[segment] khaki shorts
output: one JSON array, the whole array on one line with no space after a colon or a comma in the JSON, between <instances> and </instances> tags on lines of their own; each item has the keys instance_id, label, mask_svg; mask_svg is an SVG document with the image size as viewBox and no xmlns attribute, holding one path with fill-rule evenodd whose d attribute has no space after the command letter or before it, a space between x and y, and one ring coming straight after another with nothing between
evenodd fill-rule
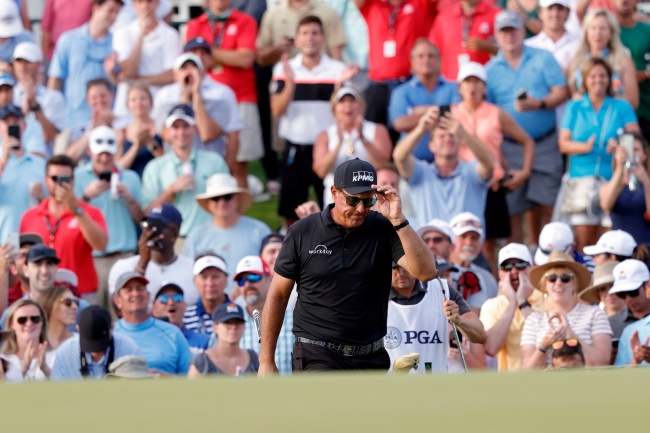
<instances>
[{"instance_id":1,"label":"khaki shorts","mask_svg":"<svg viewBox=\"0 0 650 433\"><path fill-rule=\"evenodd\" d=\"M258 107L253 103L246 102L238 104L240 115L243 121L243 127L239 134L239 149L237 157L237 162L244 162L256 160L264 156L264 149L262 139L261 128Z\"/></svg>"}]
</instances>

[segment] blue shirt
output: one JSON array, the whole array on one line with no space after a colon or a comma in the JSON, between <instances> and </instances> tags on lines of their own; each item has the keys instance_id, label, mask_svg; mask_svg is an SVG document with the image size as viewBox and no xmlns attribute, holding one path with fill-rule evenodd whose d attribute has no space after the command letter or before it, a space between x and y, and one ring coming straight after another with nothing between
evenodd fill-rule
<instances>
[{"instance_id":1,"label":"blue shirt","mask_svg":"<svg viewBox=\"0 0 650 433\"><path fill-rule=\"evenodd\" d=\"M645 344L648 337L650 337L650 316L646 316L645 318L641 319L636 322L629 325L624 329L620 337L616 359L613 365L620 366L624 366L629 364L633 359L632 349L630 345L630 340L634 332L638 331L638 334L641 344ZM647 361L643 361L642 364L647 365Z\"/></svg>"},{"instance_id":2,"label":"blue shirt","mask_svg":"<svg viewBox=\"0 0 650 433\"><path fill-rule=\"evenodd\" d=\"M137 236L135 223L131 216L127 203L123 198L113 199L109 190L90 200L91 205L100 209L106 220L108 235L108 243L104 252L93 251L93 256L102 256L118 252L131 252L137 248ZM81 197L90 183L98 179L93 169L92 161L75 169L75 179L74 192L77 197ZM138 175L133 171L120 168L120 180L126 187L136 201L141 204L141 184Z\"/></svg>"},{"instance_id":3,"label":"blue shirt","mask_svg":"<svg viewBox=\"0 0 650 433\"><path fill-rule=\"evenodd\" d=\"M18 35L10 37L4 42L0 43L0 60L8 63L12 63L12 58L15 47L22 42L32 42L36 43L33 35L31 31L26 30L22 30Z\"/></svg>"},{"instance_id":4,"label":"blue shirt","mask_svg":"<svg viewBox=\"0 0 650 433\"><path fill-rule=\"evenodd\" d=\"M529 97L540 99L548 95L553 87L566 85L566 80L560 66L550 51L524 46L522 55L517 70L513 69L506 61L501 50L486 66L488 82L487 95L489 101L494 103L511 114L518 124L536 140L556 127L555 109L536 110L521 112L515 111L514 104L516 97L521 91L525 90Z\"/></svg>"},{"instance_id":5,"label":"blue shirt","mask_svg":"<svg viewBox=\"0 0 650 433\"><path fill-rule=\"evenodd\" d=\"M80 347L79 334L75 334L60 345L56 350L56 357L52 367L51 380L59 380L82 379L80 357ZM115 353L113 357L114 361L124 356L131 355L139 355L140 353L137 343L127 336L121 335L113 335ZM94 362L89 353L85 353L88 369L88 376L97 379L105 378L110 350L108 348L106 352L98 362Z\"/></svg>"},{"instance_id":6,"label":"blue shirt","mask_svg":"<svg viewBox=\"0 0 650 433\"><path fill-rule=\"evenodd\" d=\"M181 330L186 339L187 339L188 343L192 349L198 349L199 351L203 351L210 347L210 336L205 334L200 333L189 330L187 327L183 326Z\"/></svg>"},{"instance_id":7,"label":"blue shirt","mask_svg":"<svg viewBox=\"0 0 650 433\"><path fill-rule=\"evenodd\" d=\"M612 174L612 154L606 153L608 139L617 138L617 130L625 128L626 125L637 122L637 118L633 108L626 100L614 98L607 96L599 110L596 113L587 94L580 99L569 102L565 110L561 123L561 129L571 131L571 139L576 142L585 143L589 140L591 136L596 135L594 147L590 153L569 156L569 178L577 178L592 175L598 175L610 180Z\"/></svg>"},{"instance_id":8,"label":"blue shirt","mask_svg":"<svg viewBox=\"0 0 650 433\"><path fill-rule=\"evenodd\" d=\"M109 32L103 39L95 40L90 35L87 24L77 28L63 33L58 40L49 68L49 76L65 81L64 90L66 105L66 126L71 127L82 124L90 119L91 110L86 101L86 84L93 79L106 78L103 65L104 59L113 52L112 43L112 36Z\"/></svg>"},{"instance_id":9,"label":"blue shirt","mask_svg":"<svg viewBox=\"0 0 650 433\"><path fill-rule=\"evenodd\" d=\"M278 337L275 354L275 362L279 372L282 375L288 375L292 374L292 354L295 338L292 332L293 326L293 310L288 308L284 315L284 319ZM240 347L243 349L249 349L259 353L261 346L259 342L253 319L248 313L244 314L246 320L244 333L240 341ZM244 308L246 306L239 304Z\"/></svg>"},{"instance_id":10,"label":"blue shirt","mask_svg":"<svg viewBox=\"0 0 650 433\"><path fill-rule=\"evenodd\" d=\"M33 116L28 116L24 118L26 125L26 127L21 137L20 141L26 152L41 155L47 158L51 156L50 147L46 145L41 125ZM0 137L0 146L2 142L2 137ZM20 107L22 105L16 104Z\"/></svg>"},{"instance_id":11,"label":"blue shirt","mask_svg":"<svg viewBox=\"0 0 650 433\"><path fill-rule=\"evenodd\" d=\"M36 182L41 183L45 191L44 181L46 161L42 158L25 152L21 159L10 155L0 177L0 242L4 244L7 234L14 232L18 232L21 219L24 212L37 204L36 200L31 197L29 193L29 185Z\"/></svg>"},{"instance_id":12,"label":"blue shirt","mask_svg":"<svg viewBox=\"0 0 650 433\"><path fill-rule=\"evenodd\" d=\"M414 107L424 105L447 106L460 102L460 97L458 91L457 84L446 80L442 77L438 79L435 89L430 93L415 75L409 81L398 86L392 91L388 109L389 119L389 123L392 127L397 118L407 115L411 115ZM434 159L433 153L429 149L430 136L426 132L412 153L416 158L430 162ZM409 133L403 132L400 137L403 138Z\"/></svg>"},{"instance_id":13,"label":"blue shirt","mask_svg":"<svg viewBox=\"0 0 650 433\"><path fill-rule=\"evenodd\" d=\"M150 369L170 374L187 375L192 356L188 342L179 328L167 322L150 317L140 324L131 324L122 319L115 323L114 334L120 334L128 336L139 345L142 356L146 359Z\"/></svg>"}]
</instances>

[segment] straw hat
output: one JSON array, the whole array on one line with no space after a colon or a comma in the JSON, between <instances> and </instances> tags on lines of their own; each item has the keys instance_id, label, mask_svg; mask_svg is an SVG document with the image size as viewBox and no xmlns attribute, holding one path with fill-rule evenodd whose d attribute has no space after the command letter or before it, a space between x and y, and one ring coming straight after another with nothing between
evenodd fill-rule
<instances>
[{"instance_id":1,"label":"straw hat","mask_svg":"<svg viewBox=\"0 0 650 433\"><path fill-rule=\"evenodd\" d=\"M581 292L579 294L580 299L591 304L596 304L600 303L599 289L604 286L614 283L613 271L615 267L619 262L617 261L612 261L596 267L595 266L592 284Z\"/></svg>"},{"instance_id":2,"label":"straw hat","mask_svg":"<svg viewBox=\"0 0 650 433\"><path fill-rule=\"evenodd\" d=\"M229 174L220 173L212 175L207 181L206 190L206 193L196 195L195 198L200 206L208 212L208 201L212 198L232 194L239 194L239 213L243 215L248 210L252 203L253 198L250 192L245 188L239 187L235 178Z\"/></svg>"},{"instance_id":3,"label":"straw hat","mask_svg":"<svg viewBox=\"0 0 650 433\"><path fill-rule=\"evenodd\" d=\"M577 291L580 292L590 284L591 280L591 274L585 267L580 264L576 263L574 259L569 255L559 250L555 250L550 253L548 262L545 264L534 268L530 271L529 278L534 287L545 293L546 293L545 285L540 283L545 273L550 269L560 267L565 267L571 270L575 274L577 283Z\"/></svg>"}]
</instances>

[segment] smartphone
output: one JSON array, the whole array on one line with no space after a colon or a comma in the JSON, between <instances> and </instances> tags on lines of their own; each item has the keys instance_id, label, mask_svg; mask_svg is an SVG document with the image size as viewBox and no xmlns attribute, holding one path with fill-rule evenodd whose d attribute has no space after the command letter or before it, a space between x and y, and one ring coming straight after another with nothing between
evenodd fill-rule
<instances>
[{"instance_id":1,"label":"smartphone","mask_svg":"<svg viewBox=\"0 0 650 433\"><path fill-rule=\"evenodd\" d=\"M109 182L111 181L112 172L108 171L109 172L103 172L98 175L99 180Z\"/></svg>"},{"instance_id":2,"label":"smartphone","mask_svg":"<svg viewBox=\"0 0 650 433\"><path fill-rule=\"evenodd\" d=\"M448 105L442 105L444 106L439 106L439 117L444 117L446 113L448 113L450 110L450 106Z\"/></svg>"},{"instance_id":3,"label":"smartphone","mask_svg":"<svg viewBox=\"0 0 650 433\"><path fill-rule=\"evenodd\" d=\"M526 90L522 90L516 95L516 99L519 100L524 100L528 98L528 96Z\"/></svg>"},{"instance_id":4,"label":"smartphone","mask_svg":"<svg viewBox=\"0 0 650 433\"><path fill-rule=\"evenodd\" d=\"M9 125L8 128L8 136L16 138L16 139L20 140L20 129L18 125Z\"/></svg>"},{"instance_id":5,"label":"smartphone","mask_svg":"<svg viewBox=\"0 0 650 433\"><path fill-rule=\"evenodd\" d=\"M63 176L58 176L57 183L60 185L66 184L70 184L72 177L73 176L61 175Z\"/></svg>"},{"instance_id":6,"label":"smartphone","mask_svg":"<svg viewBox=\"0 0 650 433\"><path fill-rule=\"evenodd\" d=\"M163 221L157 218L146 218L141 221L141 226L143 230L148 229L156 228L156 230L150 235L149 239L151 240L159 236L162 232L164 225Z\"/></svg>"},{"instance_id":7,"label":"smartphone","mask_svg":"<svg viewBox=\"0 0 650 433\"><path fill-rule=\"evenodd\" d=\"M19 234L16 232L12 232L7 234L5 242L8 245L12 247L12 253L18 253L20 247L19 242Z\"/></svg>"},{"instance_id":8,"label":"smartphone","mask_svg":"<svg viewBox=\"0 0 650 433\"><path fill-rule=\"evenodd\" d=\"M621 145L626 152L628 156L628 161L634 161L634 136L630 134L624 134L619 137L619 145Z\"/></svg>"},{"instance_id":9,"label":"smartphone","mask_svg":"<svg viewBox=\"0 0 650 433\"><path fill-rule=\"evenodd\" d=\"M450 330L449 342L450 340L450 347L458 349L458 345L455 336L453 329L451 332ZM458 336L459 339L458 342L462 344L463 338L462 334L459 331Z\"/></svg>"}]
</instances>

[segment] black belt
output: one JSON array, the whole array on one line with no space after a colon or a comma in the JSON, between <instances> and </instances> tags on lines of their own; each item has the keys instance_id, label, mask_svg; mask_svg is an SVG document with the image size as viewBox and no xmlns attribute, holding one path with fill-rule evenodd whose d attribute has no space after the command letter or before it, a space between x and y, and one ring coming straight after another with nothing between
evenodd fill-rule
<instances>
[{"instance_id":1,"label":"black belt","mask_svg":"<svg viewBox=\"0 0 650 433\"><path fill-rule=\"evenodd\" d=\"M557 132L556 127L554 127L549 130L540 136L532 139L536 142L543 140L551 136ZM503 139L516 143L516 140L509 136L505 135Z\"/></svg>"},{"instance_id":2,"label":"black belt","mask_svg":"<svg viewBox=\"0 0 650 433\"><path fill-rule=\"evenodd\" d=\"M286 140L287 148L292 147L296 148L296 150L300 151L304 151L313 152L313 144L300 144L294 143L288 140Z\"/></svg>"},{"instance_id":3,"label":"black belt","mask_svg":"<svg viewBox=\"0 0 650 433\"><path fill-rule=\"evenodd\" d=\"M297 342L315 345L327 348L341 353L345 356L361 356L373 353L383 349L384 345L384 340L383 338L372 343L360 346L350 345L314 340L302 337L296 337Z\"/></svg>"}]
</instances>

